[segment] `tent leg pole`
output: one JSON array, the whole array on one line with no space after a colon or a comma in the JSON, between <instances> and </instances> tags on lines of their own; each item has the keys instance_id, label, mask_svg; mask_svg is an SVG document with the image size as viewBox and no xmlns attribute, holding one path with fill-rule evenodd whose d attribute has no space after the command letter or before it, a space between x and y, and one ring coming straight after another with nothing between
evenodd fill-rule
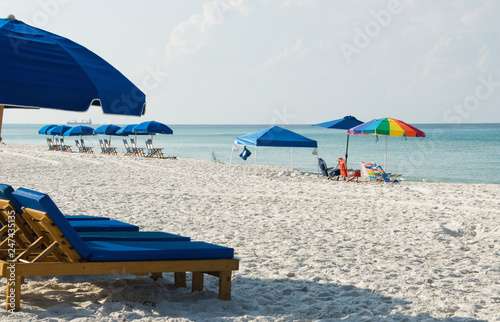
<instances>
[{"instance_id":1,"label":"tent leg pole","mask_svg":"<svg viewBox=\"0 0 500 322\"><path fill-rule=\"evenodd\" d=\"M2 133L3 118L4 106L2 105L0 105L0 142L2 142L1 131Z\"/></svg>"},{"instance_id":2,"label":"tent leg pole","mask_svg":"<svg viewBox=\"0 0 500 322\"><path fill-rule=\"evenodd\" d=\"M254 159L254 168L256 165L257 155L258 147L256 146L255 154Z\"/></svg>"},{"instance_id":3,"label":"tent leg pole","mask_svg":"<svg viewBox=\"0 0 500 322\"><path fill-rule=\"evenodd\" d=\"M291 148L291 168L293 171L293 148Z\"/></svg>"}]
</instances>

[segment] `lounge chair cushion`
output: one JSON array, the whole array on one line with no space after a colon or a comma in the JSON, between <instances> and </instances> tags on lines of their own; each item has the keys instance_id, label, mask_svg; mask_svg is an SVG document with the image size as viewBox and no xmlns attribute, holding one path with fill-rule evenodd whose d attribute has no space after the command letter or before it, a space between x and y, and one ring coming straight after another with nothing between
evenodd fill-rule
<instances>
[{"instance_id":1,"label":"lounge chair cushion","mask_svg":"<svg viewBox=\"0 0 500 322\"><path fill-rule=\"evenodd\" d=\"M65 217L68 221L87 220L108 220L111 218L98 216L84 215L66 215Z\"/></svg>"},{"instance_id":2,"label":"lounge chair cushion","mask_svg":"<svg viewBox=\"0 0 500 322\"><path fill-rule=\"evenodd\" d=\"M48 195L39 192L21 188L20 188L13 192L13 195L21 205L25 207L48 213L53 221L59 228L63 232L65 236L82 258L88 258L91 254L91 250L79 236L75 230L66 219L58 208Z\"/></svg>"},{"instance_id":3,"label":"lounge chair cushion","mask_svg":"<svg viewBox=\"0 0 500 322\"><path fill-rule=\"evenodd\" d=\"M21 208L21 206L19 202L14 198L13 194L14 190L10 185L4 184L0 184L0 199L3 199L11 202L11 203L15 208L20 210Z\"/></svg>"},{"instance_id":4,"label":"lounge chair cushion","mask_svg":"<svg viewBox=\"0 0 500 322\"><path fill-rule=\"evenodd\" d=\"M85 241L190 241L190 237L187 237L179 235L162 232L154 231L156 232L147 232L143 231L135 232L125 232L122 231L118 232L82 232L78 235Z\"/></svg>"},{"instance_id":5,"label":"lounge chair cushion","mask_svg":"<svg viewBox=\"0 0 500 322\"><path fill-rule=\"evenodd\" d=\"M146 241L142 242L132 241L90 241L85 243L91 249L92 254L89 260L94 261L130 261L153 260L175 260L198 259L220 259L233 258L234 254L234 250L230 248L202 242L170 241Z\"/></svg>"},{"instance_id":6,"label":"lounge chair cushion","mask_svg":"<svg viewBox=\"0 0 500 322\"><path fill-rule=\"evenodd\" d=\"M67 222L73 227L76 232L90 232L95 231L93 232L101 231L105 232L110 231L108 232L115 231L139 231L139 227L134 225L115 220L72 220ZM46 212L49 213L52 218L51 212Z\"/></svg>"}]
</instances>

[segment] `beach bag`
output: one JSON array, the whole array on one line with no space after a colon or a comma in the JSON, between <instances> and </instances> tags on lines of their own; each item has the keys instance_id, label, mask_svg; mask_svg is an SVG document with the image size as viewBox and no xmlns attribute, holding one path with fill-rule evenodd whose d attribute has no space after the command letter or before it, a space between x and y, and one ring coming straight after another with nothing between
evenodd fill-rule
<instances>
[{"instance_id":1,"label":"beach bag","mask_svg":"<svg viewBox=\"0 0 500 322\"><path fill-rule=\"evenodd\" d=\"M244 160L248 160L247 159L251 154L251 152L245 147L247 146L245 146L242 152L239 156Z\"/></svg>"}]
</instances>

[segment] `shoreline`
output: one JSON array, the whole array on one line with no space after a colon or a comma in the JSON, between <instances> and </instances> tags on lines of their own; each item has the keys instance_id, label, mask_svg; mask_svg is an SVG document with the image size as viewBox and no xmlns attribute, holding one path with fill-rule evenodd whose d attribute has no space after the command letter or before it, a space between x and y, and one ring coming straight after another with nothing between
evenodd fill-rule
<instances>
[{"instance_id":1,"label":"shoreline","mask_svg":"<svg viewBox=\"0 0 500 322\"><path fill-rule=\"evenodd\" d=\"M187 289L173 289L173 277L165 274L163 281L154 282L145 277L115 277L111 276L32 278L23 286L22 311L14 316L1 314L0 319L40 319L54 317L64 320L79 319L119 320L250 320L312 320L369 319L386 321L454 319L465 320L494 320L500 318L500 212L500 184L490 184L403 182L399 184L352 183L328 180L313 173L271 166L235 165L195 159L164 160L94 154L52 152L41 146L8 144L0 146L1 183L37 190L48 194L66 215L84 214L106 216L140 226L141 230L158 230L184 235L199 240L234 248L236 257L241 258L240 270L233 274L232 302L219 301L214 290L215 279L206 279L206 291L192 293ZM2 281L0 292L6 291Z\"/></svg>"}]
</instances>

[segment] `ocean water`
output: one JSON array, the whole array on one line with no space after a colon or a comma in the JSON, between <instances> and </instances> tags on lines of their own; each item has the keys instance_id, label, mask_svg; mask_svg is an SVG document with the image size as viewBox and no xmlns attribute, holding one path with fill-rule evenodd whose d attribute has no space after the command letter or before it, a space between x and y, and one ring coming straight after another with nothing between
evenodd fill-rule
<instances>
[{"instance_id":1,"label":"ocean water","mask_svg":"<svg viewBox=\"0 0 500 322\"><path fill-rule=\"evenodd\" d=\"M487 183L500 184L500 123L493 124L413 124L426 133L426 138L409 138L387 137L387 162L386 171L403 174L405 179L409 181L450 182L465 183ZM212 160L214 155L218 161L252 165L257 154L256 163L274 165L290 168L293 161L293 168L306 171L317 171L317 156L312 154L312 148L281 148L259 147L256 154L255 147L248 147L253 154L244 162L238 155L242 151L242 147L232 155L232 142L235 137L263 129L270 125L170 125L175 135L154 135L153 140L155 147L164 148L164 153L184 158ZM347 137L346 131L329 129L307 125L279 125L307 137L318 141L318 156L324 159L329 167L335 166L339 157L344 157ZM350 135L349 140L348 168L359 169L359 162L373 162L385 166L386 136L362 136ZM3 142L8 143L32 144L46 146L46 136L36 134L43 125L23 124L4 124L2 132ZM85 138L86 144L98 148L98 139L106 136L90 136ZM112 145L118 147L119 151L125 151L121 137L112 137ZM145 146L144 141L150 136L138 136L138 146ZM66 143L74 144L73 138L66 138Z\"/></svg>"}]
</instances>

